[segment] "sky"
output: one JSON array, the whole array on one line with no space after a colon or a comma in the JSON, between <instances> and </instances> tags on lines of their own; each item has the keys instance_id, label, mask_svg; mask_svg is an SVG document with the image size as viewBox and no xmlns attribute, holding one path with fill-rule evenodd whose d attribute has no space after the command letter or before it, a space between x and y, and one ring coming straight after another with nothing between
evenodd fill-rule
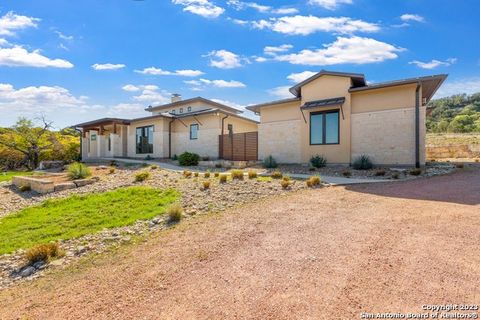
<instances>
[{"instance_id":1,"label":"sky","mask_svg":"<svg viewBox=\"0 0 480 320\"><path fill-rule=\"evenodd\" d=\"M369 83L436 74L449 73L448 79L436 94L436 98L453 94L480 92L480 44L477 39L480 29L480 3L476 0L263 0L251 1L229 0L92 0L73 1L49 0L5 0L0 2L0 126L12 126L21 115L32 119L43 115L60 128L104 117L130 118L147 116L146 107L170 102L171 93L180 93L184 99L200 96L243 109L246 105L292 97L287 88L321 70L363 73Z\"/></svg>"}]
</instances>

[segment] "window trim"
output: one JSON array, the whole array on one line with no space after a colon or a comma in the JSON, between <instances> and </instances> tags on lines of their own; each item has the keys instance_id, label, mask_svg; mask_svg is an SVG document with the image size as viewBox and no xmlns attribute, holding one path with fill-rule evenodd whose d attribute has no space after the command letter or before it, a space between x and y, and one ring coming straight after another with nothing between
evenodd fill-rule
<instances>
[{"instance_id":1,"label":"window trim","mask_svg":"<svg viewBox=\"0 0 480 320\"><path fill-rule=\"evenodd\" d=\"M191 112L192 108L193 107L189 106L187 108L187 112Z\"/></svg>"},{"instance_id":2,"label":"window trim","mask_svg":"<svg viewBox=\"0 0 480 320\"><path fill-rule=\"evenodd\" d=\"M194 124L190 124L190 128L189 132L190 140L198 140L199 125L195 123ZM197 136L194 138L192 138L192 127L196 127L197 128L196 130Z\"/></svg>"},{"instance_id":3,"label":"window trim","mask_svg":"<svg viewBox=\"0 0 480 320\"><path fill-rule=\"evenodd\" d=\"M332 109L328 110L315 112L310 112L309 121L309 145L339 145L340 143L340 109ZM337 113L338 115L337 120L338 118L338 123L337 127L338 131L337 136L338 134L338 142L334 143L326 143L326 114L330 114L328 113ZM322 115L322 143L312 143L312 128L311 123L312 116L316 116L314 115Z\"/></svg>"},{"instance_id":4,"label":"window trim","mask_svg":"<svg viewBox=\"0 0 480 320\"><path fill-rule=\"evenodd\" d=\"M154 125L147 125L145 126L135 127L135 154L153 154L154 152L154 140L153 142L154 134L155 130ZM138 140L137 142L138 137L137 133L138 129L144 129L152 127L152 152L139 152L138 149Z\"/></svg>"}]
</instances>

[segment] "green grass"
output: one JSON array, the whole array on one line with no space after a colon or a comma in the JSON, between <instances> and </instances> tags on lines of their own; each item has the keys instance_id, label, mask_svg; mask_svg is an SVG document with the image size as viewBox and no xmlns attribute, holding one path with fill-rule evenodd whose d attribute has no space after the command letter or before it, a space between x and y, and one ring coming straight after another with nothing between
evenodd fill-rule
<instances>
[{"instance_id":1,"label":"green grass","mask_svg":"<svg viewBox=\"0 0 480 320\"><path fill-rule=\"evenodd\" d=\"M9 253L21 248L26 250L34 245L62 239L71 239L98 232L105 228L113 228L132 224L138 220L148 219L164 213L167 207L179 198L179 193L172 189L163 190L146 187L129 187L103 193L83 195L83 196L76 195L63 199L48 200L39 205L24 209L16 213L0 219L0 254Z\"/></svg>"},{"instance_id":2,"label":"green grass","mask_svg":"<svg viewBox=\"0 0 480 320\"><path fill-rule=\"evenodd\" d=\"M31 171L8 171L6 172L0 172L0 182L9 181L11 180L13 176L23 176L32 175L35 173Z\"/></svg>"}]
</instances>

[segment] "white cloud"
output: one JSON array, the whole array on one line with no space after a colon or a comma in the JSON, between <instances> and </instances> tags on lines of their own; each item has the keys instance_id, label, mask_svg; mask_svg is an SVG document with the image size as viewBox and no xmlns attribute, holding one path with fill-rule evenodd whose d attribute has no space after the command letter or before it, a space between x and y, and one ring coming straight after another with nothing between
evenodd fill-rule
<instances>
[{"instance_id":1,"label":"white cloud","mask_svg":"<svg viewBox=\"0 0 480 320\"><path fill-rule=\"evenodd\" d=\"M171 72L173 71L167 71L160 68L152 67L147 67L149 68L145 68L142 70L135 70L135 72L143 74L154 75L166 75L177 76L192 77L196 77L204 74L204 72L197 70L178 70Z\"/></svg>"},{"instance_id":2,"label":"white cloud","mask_svg":"<svg viewBox=\"0 0 480 320\"><path fill-rule=\"evenodd\" d=\"M267 29L284 34L295 35L308 35L317 32L330 32L342 34L350 34L356 32L366 32L368 33L380 31L378 24L366 22L362 20L356 20L346 17L318 17L310 15L308 16L297 15L295 16L288 16L277 18L271 18L268 20L251 21L252 26L257 29Z\"/></svg>"},{"instance_id":3,"label":"white cloud","mask_svg":"<svg viewBox=\"0 0 480 320\"><path fill-rule=\"evenodd\" d=\"M290 86L281 86L268 90L268 92L269 94L279 99L293 98L291 97L293 97L292 93L289 92Z\"/></svg>"},{"instance_id":4,"label":"white cloud","mask_svg":"<svg viewBox=\"0 0 480 320\"><path fill-rule=\"evenodd\" d=\"M73 64L66 60L60 59L51 59L47 57L42 55L39 50L35 50L30 52L20 46L16 45L10 48L0 48L0 65L16 67L38 67L43 68L47 67L64 68L72 68Z\"/></svg>"},{"instance_id":5,"label":"white cloud","mask_svg":"<svg viewBox=\"0 0 480 320\"><path fill-rule=\"evenodd\" d=\"M9 43L6 39L0 38L0 48L1 46L5 46L9 45Z\"/></svg>"},{"instance_id":6,"label":"white cloud","mask_svg":"<svg viewBox=\"0 0 480 320\"><path fill-rule=\"evenodd\" d=\"M201 78L203 79L195 80L184 81L184 83L190 85L191 87L190 89L194 91L203 91L205 87L206 86L210 86L220 88L243 88L247 86L242 82L233 80L229 81L223 80L210 80Z\"/></svg>"},{"instance_id":7,"label":"white cloud","mask_svg":"<svg viewBox=\"0 0 480 320\"><path fill-rule=\"evenodd\" d=\"M351 0L309 0L309 4L321 6L322 7L329 10L333 10L337 8L340 4L352 4L353 1Z\"/></svg>"},{"instance_id":8,"label":"white cloud","mask_svg":"<svg viewBox=\"0 0 480 320\"><path fill-rule=\"evenodd\" d=\"M52 111L60 108L71 107L76 107L84 104L87 97L75 97L65 88L57 86L37 86L39 87L32 86L16 89L10 84L0 84L0 111L9 113L16 112L36 112L34 113Z\"/></svg>"},{"instance_id":9,"label":"white cloud","mask_svg":"<svg viewBox=\"0 0 480 320\"><path fill-rule=\"evenodd\" d=\"M171 0L175 4L184 6L183 11L189 12L207 18L216 18L224 13L225 9L214 4L209 0Z\"/></svg>"},{"instance_id":10,"label":"white cloud","mask_svg":"<svg viewBox=\"0 0 480 320\"><path fill-rule=\"evenodd\" d=\"M457 79L451 81L447 79L447 80L439 89L433 98L439 98L453 95L466 93L467 94L472 94L480 92L480 77L472 77L470 78Z\"/></svg>"},{"instance_id":11,"label":"white cloud","mask_svg":"<svg viewBox=\"0 0 480 320\"><path fill-rule=\"evenodd\" d=\"M19 15L15 14L11 11L0 17L0 35L11 36L15 35L16 31L32 27L37 27L37 23L41 19L36 18Z\"/></svg>"},{"instance_id":12,"label":"white cloud","mask_svg":"<svg viewBox=\"0 0 480 320\"><path fill-rule=\"evenodd\" d=\"M60 39L68 41L72 41L74 38L75 37L66 35L59 31L54 31Z\"/></svg>"},{"instance_id":13,"label":"white cloud","mask_svg":"<svg viewBox=\"0 0 480 320\"><path fill-rule=\"evenodd\" d=\"M456 63L457 59L455 58L449 58L448 60L442 61L434 59L429 62L424 62L416 60L409 62L409 64L413 64L423 69L434 69L440 66L449 66L452 64Z\"/></svg>"},{"instance_id":14,"label":"white cloud","mask_svg":"<svg viewBox=\"0 0 480 320\"><path fill-rule=\"evenodd\" d=\"M245 110L245 106L241 105L237 103L226 100L221 99L217 99L213 98L215 99L209 99L211 100L218 103L240 110Z\"/></svg>"},{"instance_id":15,"label":"white cloud","mask_svg":"<svg viewBox=\"0 0 480 320\"><path fill-rule=\"evenodd\" d=\"M287 79L295 83L299 83L307 79L316 74L318 73L316 72L309 71L305 71L303 72L297 73L293 73L288 76L287 75Z\"/></svg>"},{"instance_id":16,"label":"white cloud","mask_svg":"<svg viewBox=\"0 0 480 320\"><path fill-rule=\"evenodd\" d=\"M287 44L283 44L285 45L275 46L266 46L264 49L264 53L268 55L276 55L276 54L285 52L290 50L294 46Z\"/></svg>"},{"instance_id":17,"label":"white cloud","mask_svg":"<svg viewBox=\"0 0 480 320\"><path fill-rule=\"evenodd\" d=\"M95 63L97 64L92 65L92 69L100 71L101 70L116 70L121 69L125 67L125 64L115 64L109 63L101 64Z\"/></svg>"},{"instance_id":18,"label":"white cloud","mask_svg":"<svg viewBox=\"0 0 480 320\"><path fill-rule=\"evenodd\" d=\"M143 89L146 90L150 90L152 91L160 89L155 85L137 85L127 84L122 87L122 90L129 92L134 92L139 91Z\"/></svg>"},{"instance_id":19,"label":"white cloud","mask_svg":"<svg viewBox=\"0 0 480 320\"><path fill-rule=\"evenodd\" d=\"M331 65L351 63L352 64L361 64L381 62L390 59L394 59L398 57L397 53L405 50L384 42L369 38L358 37L354 36L349 38L343 37L338 37L335 42L325 45L323 49L314 49L316 50L305 49L298 53L277 56L275 59L279 61L286 61L293 64L310 65Z\"/></svg>"},{"instance_id":20,"label":"white cloud","mask_svg":"<svg viewBox=\"0 0 480 320\"><path fill-rule=\"evenodd\" d=\"M421 22L425 22L424 16L423 18L422 16L415 14L403 14L400 18L401 20L406 22L411 21Z\"/></svg>"},{"instance_id":21,"label":"white cloud","mask_svg":"<svg viewBox=\"0 0 480 320\"><path fill-rule=\"evenodd\" d=\"M228 3L227 4L233 7L237 10L243 10L249 8L257 10L257 11L262 13L285 14L293 14L298 13L298 9L294 8L274 8L270 6L265 5L261 5L257 3L253 2L247 2L236 0L230 0L226 2Z\"/></svg>"},{"instance_id":22,"label":"white cloud","mask_svg":"<svg viewBox=\"0 0 480 320\"><path fill-rule=\"evenodd\" d=\"M232 52L225 50L216 50L218 51L213 51L206 55L206 57L210 57L210 66L222 69L230 69L240 67L242 66L242 58L238 55Z\"/></svg>"},{"instance_id":23,"label":"white cloud","mask_svg":"<svg viewBox=\"0 0 480 320\"><path fill-rule=\"evenodd\" d=\"M264 57L254 57L254 60L257 62L262 63L268 61L268 59Z\"/></svg>"},{"instance_id":24,"label":"white cloud","mask_svg":"<svg viewBox=\"0 0 480 320\"><path fill-rule=\"evenodd\" d=\"M143 88L142 93L136 96L133 96L133 100L143 102L150 104L163 104L171 102L170 98L170 94L167 92L163 90L162 91L158 91L158 87L155 87L155 89L151 88Z\"/></svg>"}]
</instances>

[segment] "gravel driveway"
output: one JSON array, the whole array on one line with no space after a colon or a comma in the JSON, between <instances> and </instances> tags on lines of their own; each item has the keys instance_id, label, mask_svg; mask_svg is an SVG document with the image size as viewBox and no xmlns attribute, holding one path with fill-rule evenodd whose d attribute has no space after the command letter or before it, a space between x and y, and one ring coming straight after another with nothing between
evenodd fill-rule
<instances>
[{"instance_id":1,"label":"gravel driveway","mask_svg":"<svg viewBox=\"0 0 480 320\"><path fill-rule=\"evenodd\" d=\"M464 171L447 176L393 183L305 190L293 194L271 198L215 216L204 216L185 222L138 245L125 247L114 253L47 276L33 283L0 292L0 318L55 319L360 319L360 312L423 312L421 306L425 304L464 303L480 303L480 171Z\"/></svg>"}]
</instances>

